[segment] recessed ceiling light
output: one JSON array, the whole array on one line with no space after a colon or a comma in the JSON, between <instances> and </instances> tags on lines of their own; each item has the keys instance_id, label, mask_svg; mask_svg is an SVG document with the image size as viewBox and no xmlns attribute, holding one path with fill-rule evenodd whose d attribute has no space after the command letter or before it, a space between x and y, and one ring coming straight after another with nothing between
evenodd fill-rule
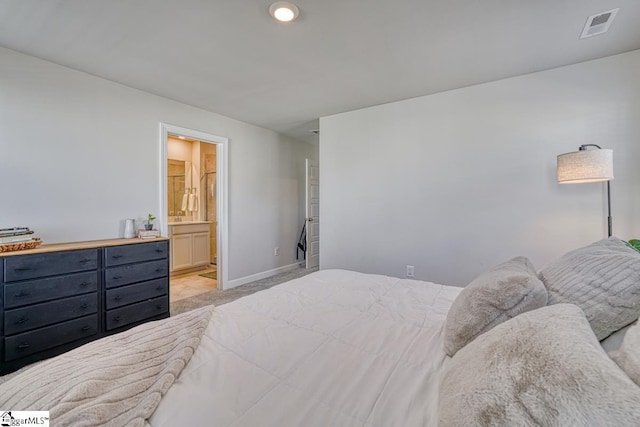
<instances>
[{"instance_id":1,"label":"recessed ceiling light","mask_svg":"<svg viewBox=\"0 0 640 427\"><path fill-rule=\"evenodd\" d=\"M185 140L186 138L183 136L178 136L179 139Z\"/></svg>"},{"instance_id":2,"label":"recessed ceiling light","mask_svg":"<svg viewBox=\"0 0 640 427\"><path fill-rule=\"evenodd\" d=\"M284 22L290 22L294 20L298 17L299 13L298 7L291 3L283 1L279 1L272 4L269 8L269 12L272 17L279 21Z\"/></svg>"}]
</instances>

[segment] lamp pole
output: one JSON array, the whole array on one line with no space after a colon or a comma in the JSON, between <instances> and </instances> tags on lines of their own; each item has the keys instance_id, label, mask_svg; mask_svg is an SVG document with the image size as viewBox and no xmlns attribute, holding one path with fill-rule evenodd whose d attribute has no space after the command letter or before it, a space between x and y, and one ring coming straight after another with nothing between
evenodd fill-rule
<instances>
[{"instance_id":1,"label":"lamp pole","mask_svg":"<svg viewBox=\"0 0 640 427\"><path fill-rule=\"evenodd\" d=\"M612 237L612 224L611 207L610 184L610 180L607 180L607 194L608 216L608 237ZM583 151L587 150L587 147L595 147L598 149L603 149L599 145L593 144L584 144L579 147L579 151Z\"/></svg>"}]
</instances>

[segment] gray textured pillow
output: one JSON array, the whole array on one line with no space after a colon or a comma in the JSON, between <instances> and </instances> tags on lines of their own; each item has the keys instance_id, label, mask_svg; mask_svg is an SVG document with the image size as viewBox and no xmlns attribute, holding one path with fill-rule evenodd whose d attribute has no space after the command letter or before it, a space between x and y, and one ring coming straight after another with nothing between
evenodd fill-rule
<instances>
[{"instance_id":1,"label":"gray textured pillow","mask_svg":"<svg viewBox=\"0 0 640 427\"><path fill-rule=\"evenodd\" d=\"M618 365L636 384L640 386L640 322L631 327L626 333L619 349L611 354L612 358Z\"/></svg>"},{"instance_id":2,"label":"gray textured pillow","mask_svg":"<svg viewBox=\"0 0 640 427\"><path fill-rule=\"evenodd\" d=\"M461 348L478 336L498 325L521 313L542 307L546 305L548 296L543 284L537 277L534 267L526 257L516 257L484 273L475 279L463 289L452 305L447 315L444 331L444 348L448 355L452 356Z\"/></svg>"},{"instance_id":3,"label":"gray textured pillow","mask_svg":"<svg viewBox=\"0 0 640 427\"><path fill-rule=\"evenodd\" d=\"M448 362L440 390L439 413L440 427L468 426L640 426L640 388L609 358L601 347L582 312L576 305L558 304L525 313L496 327L462 349Z\"/></svg>"},{"instance_id":4,"label":"gray textured pillow","mask_svg":"<svg viewBox=\"0 0 640 427\"><path fill-rule=\"evenodd\" d=\"M630 247L622 240L612 237L572 251L566 254L543 269L539 276L549 292L549 304L570 303L578 305L585 313L598 339L602 340L612 333L631 323L640 317L640 253Z\"/></svg>"}]
</instances>

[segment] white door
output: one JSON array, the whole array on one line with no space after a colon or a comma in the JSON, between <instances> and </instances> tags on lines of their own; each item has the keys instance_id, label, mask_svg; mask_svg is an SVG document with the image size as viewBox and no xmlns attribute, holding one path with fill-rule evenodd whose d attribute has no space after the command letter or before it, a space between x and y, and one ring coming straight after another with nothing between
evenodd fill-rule
<instances>
[{"instance_id":1,"label":"white door","mask_svg":"<svg viewBox=\"0 0 640 427\"><path fill-rule=\"evenodd\" d=\"M307 249L306 256L306 268L309 269L319 266L319 173L319 166L317 162L306 159L306 245Z\"/></svg>"}]
</instances>

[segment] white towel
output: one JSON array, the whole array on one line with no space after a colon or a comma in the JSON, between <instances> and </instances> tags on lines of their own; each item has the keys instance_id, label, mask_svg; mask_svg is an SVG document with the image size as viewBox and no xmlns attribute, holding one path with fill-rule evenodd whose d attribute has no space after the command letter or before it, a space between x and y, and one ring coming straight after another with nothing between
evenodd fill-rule
<instances>
[{"instance_id":1,"label":"white towel","mask_svg":"<svg viewBox=\"0 0 640 427\"><path fill-rule=\"evenodd\" d=\"M198 210L198 202L197 197L195 194L191 194L189 195L188 210L193 212Z\"/></svg>"},{"instance_id":2,"label":"white towel","mask_svg":"<svg viewBox=\"0 0 640 427\"><path fill-rule=\"evenodd\" d=\"M189 194L185 192L184 196L183 196L181 209L182 211L186 211L187 209Z\"/></svg>"}]
</instances>

